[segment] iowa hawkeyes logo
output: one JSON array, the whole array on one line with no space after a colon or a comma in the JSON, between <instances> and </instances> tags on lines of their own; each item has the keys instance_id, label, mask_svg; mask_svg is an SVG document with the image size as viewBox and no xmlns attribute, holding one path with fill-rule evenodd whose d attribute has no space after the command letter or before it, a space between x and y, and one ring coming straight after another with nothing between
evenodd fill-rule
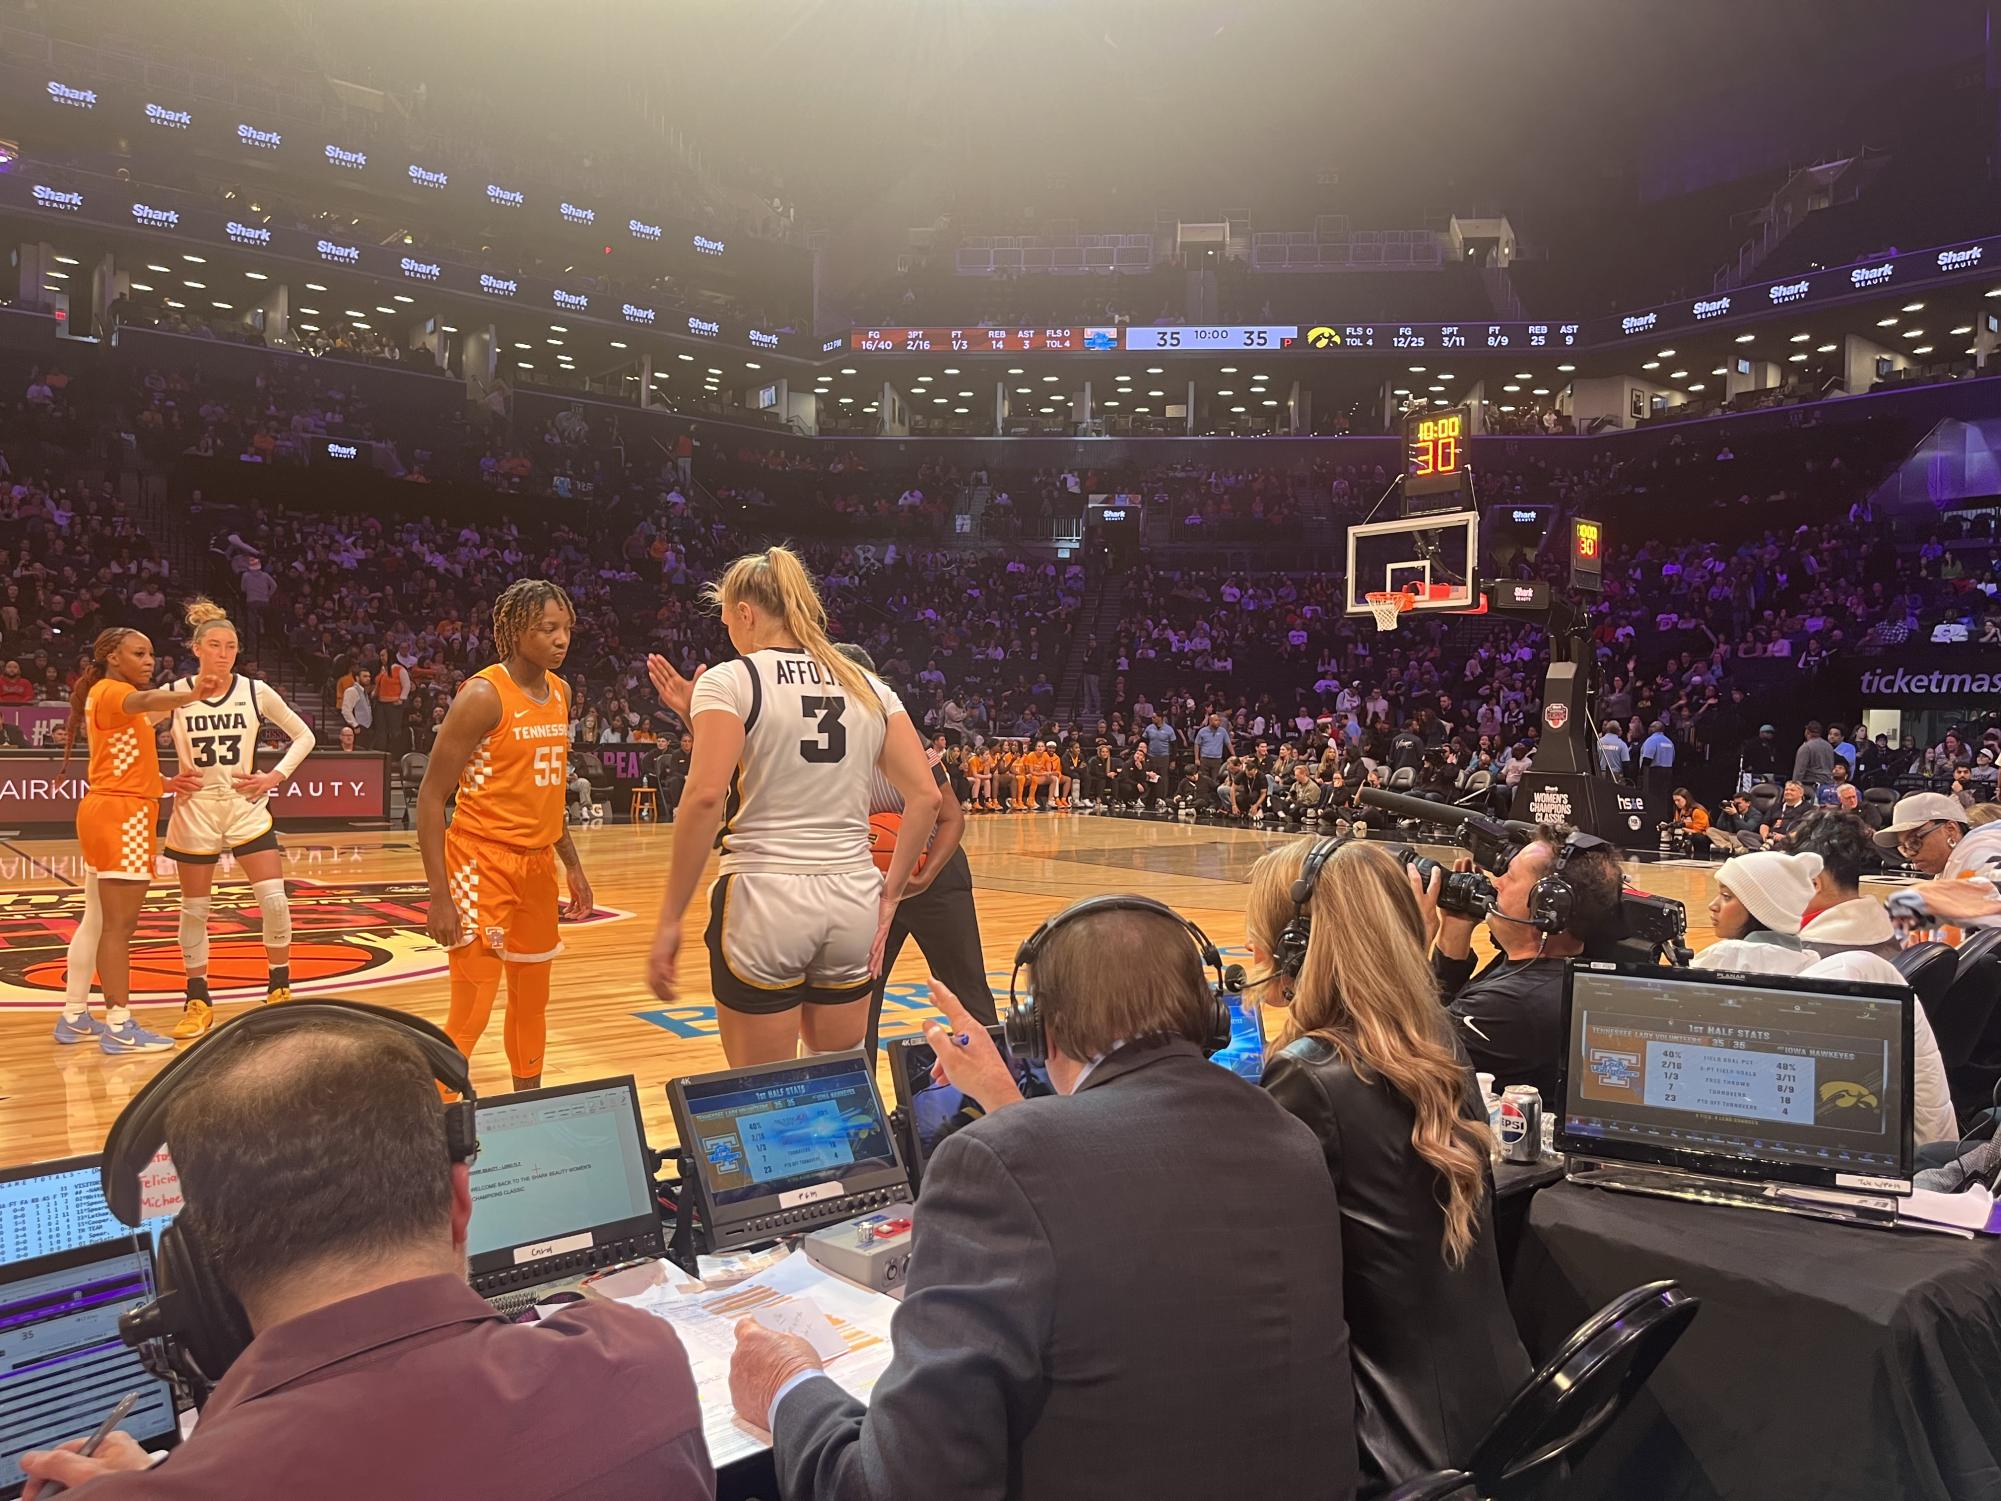
<instances>
[{"instance_id":1,"label":"iowa hawkeyes logo","mask_svg":"<svg viewBox=\"0 0 2001 1501\"><path fill-rule=\"evenodd\" d=\"M1323 325L1310 328L1306 335L1306 341L1313 349L1324 349L1342 345L1343 341L1338 329Z\"/></svg>"},{"instance_id":2,"label":"iowa hawkeyes logo","mask_svg":"<svg viewBox=\"0 0 2001 1501\"><path fill-rule=\"evenodd\" d=\"M448 959L425 932L429 888L421 881L319 883L295 878L289 881L294 930L291 958L292 990L297 998L405 983L445 973ZM0 894L0 1009L55 1009L62 1005L68 944L84 912L81 890ZM267 971L255 899L246 884L217 882L210 924L210 984L218 1000L261 999ZM131 989L139 1005L180 1001L185 973L178 946L179 895L171 886L149 892L131 949ZM631 913L601 907L576 927L623 920Z\"/></svg>"},{"instance_id":3,"label":"iowa hawkeyes logo","mask_svg":"<svg viewBox=\"0 0 2001 1501\"><path fill-rule=\"evenodd\" d=\"M1829 1081L1818 1088L1819 1103L1838 1109L1859 1108L1880 1109L1879 1095L1860 1083L1843 1081Z\"/></svg>"}]
</instances>

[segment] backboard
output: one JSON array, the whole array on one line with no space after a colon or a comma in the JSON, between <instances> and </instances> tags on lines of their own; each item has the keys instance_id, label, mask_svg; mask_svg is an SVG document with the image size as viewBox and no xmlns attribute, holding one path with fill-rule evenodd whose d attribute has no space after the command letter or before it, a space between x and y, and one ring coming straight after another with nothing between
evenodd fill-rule
<instances>
[{"instance_id":1,"label":"backboard","mask_svg":"<svg viewBox=\"0 0 2001 1501\"><path fill-rule=\"evenodd\" d=\"M1350 614L1368 614L1367 592L1414 592L1416 611L1468 610L1478 608L1478 514L1470 511L1443 515L1405 518L1354 526L1347 533L1346 611Z\"/></svg>"}]
</instances>

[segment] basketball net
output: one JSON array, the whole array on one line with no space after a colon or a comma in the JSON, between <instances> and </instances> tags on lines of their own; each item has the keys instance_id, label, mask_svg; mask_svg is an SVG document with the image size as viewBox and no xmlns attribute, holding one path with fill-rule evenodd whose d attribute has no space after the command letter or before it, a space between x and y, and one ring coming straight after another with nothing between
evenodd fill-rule
<instances>
[{"instance_id":1,"label":"basketball net","mask_svg":"<svg viewBox=\"0 0 2001 1501\"><path fill-rule=\"evenodd\" d=\"M1400 591L1394 592L1370 591L1365 596L1365 601L1379 631L1394 631L1397 627L1400 615L1414 608L1416 601L1415 594Z\"/></svg>"}]
</instances>

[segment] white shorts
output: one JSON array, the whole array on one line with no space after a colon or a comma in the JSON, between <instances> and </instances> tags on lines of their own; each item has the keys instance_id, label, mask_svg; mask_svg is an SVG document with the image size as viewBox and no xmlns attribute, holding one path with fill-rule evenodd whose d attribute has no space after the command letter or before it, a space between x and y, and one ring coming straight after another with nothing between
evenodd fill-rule
<instances>
[{"instance_id":1,"label":"white shorts","mask_svg":"<svg viewBox=\"0 0 2001 1501\"><path fill-rule=\"evenodd\" d=\"M168 858L187 864L214 864L224 852L240 855L278 847L272 815L265 800L251 801L235 794L204 792L173 797L164 851Z\"/></svg>"},{"instance_id":2,"label":"white shorts","mask_svg":"<svg viewBox=\"0 0 2001 1501\"><path fill-rule=\"evenodd\" d=\"M710 951L712 990L719 1006L749 1014L772 1014L805 1004L844 1004L869 996L874 986L868 963L880 910L882 875L871 870L820 875L783 872L740 872L721 875L712 887L706 940Z\"/></svg>"}]
</instances>

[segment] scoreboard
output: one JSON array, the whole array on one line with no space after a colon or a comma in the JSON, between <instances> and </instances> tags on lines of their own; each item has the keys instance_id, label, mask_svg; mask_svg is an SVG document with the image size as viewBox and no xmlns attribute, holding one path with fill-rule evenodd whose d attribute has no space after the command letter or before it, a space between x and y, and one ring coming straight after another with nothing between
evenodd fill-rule
<instances>
[{"instance_id":1,"label":"scoreboard","mask_svg":"<svg viewBox=\"0 0 2001 1501\"><path fill-rule=\"evenodd\" d=\"M1459 509L1467 485L1471 418L1467 407L1413 411L1405 422L1404 492L1407 512L1429 512Z\"/></svg>"},{"instance_id":2,"label":"scoreboard","mask_svg":"<svg viewBox=\"0 0 2001 1501\"><path fill-rule=\"evenodd\" d=\"M1599 592L1603 587L1603 535L1601 522L1574 516L1571 525L1570 568L1572 588L1580 591Z\"/></svg>"},{"instance_id":3,"label":"scoreboard","mask_svg":"<svg viewBox=\"0 0 2001 1501\"><path fill-rule=\"evenodd\" d=\"M851 329L848 347L857 352L899 352L1000 353L1043 351L1117 350L1120 330L1112 328L1056 327L888 327Z\"/></svg>"}]
</instances>

